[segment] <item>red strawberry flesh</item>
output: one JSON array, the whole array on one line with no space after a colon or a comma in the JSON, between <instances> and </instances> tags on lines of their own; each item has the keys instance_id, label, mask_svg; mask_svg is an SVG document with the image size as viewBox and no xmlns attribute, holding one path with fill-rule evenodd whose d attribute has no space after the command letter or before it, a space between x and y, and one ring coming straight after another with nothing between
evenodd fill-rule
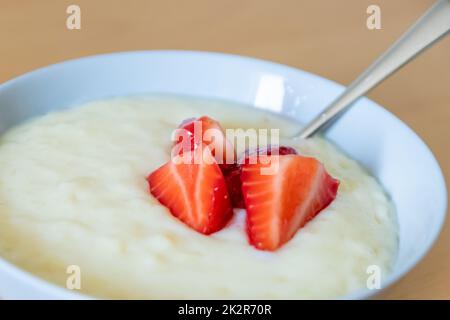
<instances>
[{"instance_id":1,"label":"red strawberry flesh","mask_svg":"<svg viewBox=\"0 0 450 320\"><path fill-rule=\"evenodd\" d=\"M315 159L292 154L280 156L271 156L272 163L278 159L278 170L273 174L263 175L261 169L271 165L258 163L254 164L243 163L241 177L243 195L247 211L247 228L250 243L258 249L263 250L274 251L290 240L298 230L325 208L335 199L339 185L339 181L331 177L320 162Z\"/></svg>"},{"instance_id":2,"label":"red strawberry flesh","mask_svg":"<svg viewBox=\"0 0 450 320\"><path fill-rule=\"evenodd\" d=\"M218 154L216 152L215 148L211 148L213 153L225 178L226 183L233 207L240 208L244 208L240 187L240 169L236 162L234 149L230 142L226 138L225 134L219 122L207 116L203 116L197 119L195 118L186 119L180 124L179 129L183 129L187 131L182 135L188 139L188 144L187 149L192 150L198 145L202 143L210 146L210 141L205 141L204 134L207 130L212 129L216 130L215 138L219 141L214 141L216 145L223 148L222 157ZM180 144L183 142L180 134L175 144ZM228 154L232 156L232 159L227 159ZM181 154L180 150L176 150L176 154ZM197 125L197 132L195 129Z\"/></svg>"},{"instance_id":3,"label":"red strawberry flesh","mask_svg":"<svg viewBox=\"0 0 450 320\"><path fill-rule=\"evenodd\" d=\"M221 167L226 180L229 192L234 208L245 208L245 204L242 196L242 192L241 187L242 183L240 178L241 170L241 164L235 164L231 165L222 165ZM277 154L282 155L293 154L297 154L297 151L291 147L283 146L266 146L268 147L258 148L252 151L246 150L244 154L244 158L240 160L243 163L249 163L249 155L268 155ZM255 157L255 158L257 162L257 157Z\"/></svg>"},{"instance_id":4,"label":"red strawberry flesh","mask_svg":"<svg viewBox=\"0 0 450 320\"><path fill-rule=\"evenodd\" d=\"M202 152L198 149L186 153L182 156L178 156L150 174L147 178L151 194L162 204L167 207L174 216L192 228L201 233L206 234L210 234L219 230L225 226L232 216L232 207L223 175L218 165L206 145L203 150L203 156L208 158L206 162L201 156ZM192 160L185 163L178 163L182 157Z\"/></svg>"}]
</instances>

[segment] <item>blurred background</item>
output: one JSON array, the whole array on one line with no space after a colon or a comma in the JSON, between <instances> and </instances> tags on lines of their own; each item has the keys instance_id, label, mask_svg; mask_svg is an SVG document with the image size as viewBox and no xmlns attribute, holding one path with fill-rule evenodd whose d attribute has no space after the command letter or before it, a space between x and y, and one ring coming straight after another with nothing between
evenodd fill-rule
<instances>
[{"instance_id":1,"label":"blurred background","mask_svg":"<svg viewBox=\"0 0 450 320\"><path fill-rule=\"evenodd\" d=\"M0 0L0 83L21 74L45 65L83 56L116 51L159 49L182 49L216 51L245 55L278 62L306 70L347 85L413 23L434 1L430 0L235 0L191 0L187 1L161 0L36 0L30 1ZM443 168L449 186L450 179L450 36L436 45L374 90L368 96L391 111L416 131L431 148ZM382 293L379 297L389 299L450 299L450 222L447 218L447 223L436 245L428 256L410 273L397 284ZM67 30L66 25L66 9L71 3L81 7L81 30ZM366 25L367 7L374 4L381 8L381 30L369 30Z\"/></svg>"}]
</instances>

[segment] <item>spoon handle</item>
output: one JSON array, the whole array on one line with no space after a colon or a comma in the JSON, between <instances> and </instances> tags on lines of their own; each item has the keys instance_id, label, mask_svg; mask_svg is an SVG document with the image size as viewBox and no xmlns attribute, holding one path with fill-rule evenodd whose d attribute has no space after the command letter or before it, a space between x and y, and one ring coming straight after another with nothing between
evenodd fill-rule
<instances>
[{"instance_id":1,"label":"spoon handle","mask_svg":"<svg viewBox=\"0 0 450 320\"><path fill-rule=\"evenodd\" d=\"M426 13L383 54L358 77L337 99L332 102L330 106L307 125L303 129L297 136L301 138L307 138L331 123L348 108L355 101L416 56L436 41L442 38L450 32L450 0L440 0L433 5Z\"/></svg>"}]
</instances>

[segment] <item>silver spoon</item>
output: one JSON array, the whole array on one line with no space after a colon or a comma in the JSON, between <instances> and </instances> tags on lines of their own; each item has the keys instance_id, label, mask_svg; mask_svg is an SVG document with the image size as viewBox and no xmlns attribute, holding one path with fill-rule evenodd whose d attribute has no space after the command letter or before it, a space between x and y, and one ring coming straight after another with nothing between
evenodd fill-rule
<instances>
[{"instance_id":1,"label":"silver spoon","mask_svg":"<svg viewBox=\"0 0 450 320\"><path fill-rule=\"evenodd\" d=\"M319 131L327 127L332 123L359 98L370 90L437 41L449 33L450 29L450 0L440 0L435 3L427 12L383 54L371 65L336 99L319 115L308 124L295 136L301 138L307 138Z\"/></svg>"}]
</instances>

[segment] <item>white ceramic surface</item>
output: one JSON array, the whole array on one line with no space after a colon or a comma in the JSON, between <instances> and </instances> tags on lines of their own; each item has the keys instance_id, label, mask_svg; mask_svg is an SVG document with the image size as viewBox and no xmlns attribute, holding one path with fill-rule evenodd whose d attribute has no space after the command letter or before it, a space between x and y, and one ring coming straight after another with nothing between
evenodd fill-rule
<instances>
[{"instance_id":1,"label":"white ceramic surface","mask_svg":"<svg viewBox=\"0 0 450 320\"><path fill-rule=\"evenodd\" d=\"M179 51L147 51L118 53L89 57L57 64L37 70L0 85L0 134L9 128L31 117L72 106L90 100L114 96L142 93L172 93L223 99L245 104L283 114L303 122L309 121L342 91L343 87L332 82L306 72L281 65L249 58L215 53ZM436 160L428 148L413 131L390 113L370 100L363 98L328 131L326 137L362 164L379 180L394 202L398 214L399 232L399 252L393 273L382 279L384 288L396 281L413 267L428 251L438 236L445 218L447 202L447 193L442 173ZM33 299L60 298L84 298L76 293L54 286L19 269L0 258L0 297ZM367 298L379 292L378 290L362 290L342 298Z\"/></svg>"}]
</instances>

